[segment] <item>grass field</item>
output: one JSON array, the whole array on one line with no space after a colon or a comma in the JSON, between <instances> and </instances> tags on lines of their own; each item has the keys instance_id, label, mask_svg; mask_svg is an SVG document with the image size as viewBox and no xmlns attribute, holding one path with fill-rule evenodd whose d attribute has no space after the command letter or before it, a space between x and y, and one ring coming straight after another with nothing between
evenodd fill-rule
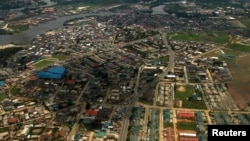
<instances>
[{"instance_id":1,"label":"grass field","mask_svg":"<svg viewBox=\"0 0 250 141\"><path fill-rule=\"evenodd\" d=\"M235 44L232 44L228 45L228 48L233 49L231 50L238 51L248 53L250 53L250 46L239 44L233 43Z\"/></svg>"},{"instance_id":2,"label":"grass field","mask_svg":"<svg viewBox=\"0 0 250 141\"><path fill-rule=\"evenodd\" d=\"M40 69L50 65L56 62L53 60L43 60L41 61L40 61L34 64L34 66L38 69Z\"/></svg>"},{"instance_id":3,"label":"grass field","mask_svg":"<svg viewBox=\"0 0 250 141\"><path fill-rule=\"evenodd\" d=\"M175 95L175 99L186 99L191 96L194 92L194 90L193 86L189 85L183 86L185 87L185 91L181 91L178 89L182 86L178 85L176 87Z\"/></svg>"},{"instance_id":4,"label":"grass field","mask_svg":"<svg viewBox=\"0 0 250 141\"><path fill-rule=\"evenodd\" d=\"M177 124L177 128L181 130L196 130L196 123L194 122L178 122Z\"/></svg>"},{"instance_id":5,"label":"grass field","mask_svg":"<svg viewBox=\"0 0 250 141\"><path fill-rule=\"evenodd\" d=\"M69 59L70 57L71 56L63 55L52 55L52 59L53 58L59 59L59 61L63 61Z\"/></svg>"},{"instance_id":6,"label":"grass field","mask_svg":"<svg viewBox=\"0 0 250 141\"><path fill-rule=\"evenodd\" d=\"M175 99L179 99L182 100L182 104L184 108L190 108L201 109L205 109L207 108L203 100L189 100L188 98L194 94L195 93L194 90L193 86L190 85L182 86L177 85L176 88L175 93L174 95ZM180 91L180 87L183 87L185 90Z\"/></svg>"},{"instance_id":7,"label":"grass field","mask_svg":"<svg viewBox=\"0 0 250 141\"><path fill-rule=\"evenodd\" d=\"M229 36L227 34L221 33L217 33L209 34L202 32L184 32L180 33L181 32L177 33L170 33L168 34L168 38L172 40L189 41L204 41L216 43L220 44L224 44L228 42L229 40Z\"/></svg>"}]
</instances>

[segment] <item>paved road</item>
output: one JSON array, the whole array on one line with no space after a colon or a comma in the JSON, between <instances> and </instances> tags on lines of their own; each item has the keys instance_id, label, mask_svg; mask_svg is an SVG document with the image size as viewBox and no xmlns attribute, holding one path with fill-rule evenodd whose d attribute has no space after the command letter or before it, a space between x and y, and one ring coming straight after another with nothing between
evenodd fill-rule
<instances>
[{"instance_id":1,"label":"paved road","mask_svg":"<svg viewBox=\"0 0 250 141\"><path fill-rule=\"evenodd\" d=\"M167 33L161 33L162 38L164 43L167 48L168 46L169 52L169 62L167 67L163 69L163 72L159 75L158 76L155 80L150 83L146 84L139 92L138 89L139 84L141 69L142 68L141 66L138 72L136 84L134 91L134 97L130 102L128 105L127 109L125 112L124 120L123 121L121 130L120 134L120 138L119 141L126 141L127 137L128 128L129 124L129 118L131 115L132 108L133 108L135 104L138 100L141 94L145 91L151 86L155 86L158 82L164 78L166 74L174 68L174 60L175 54L174 52L169 45L166 38ZM133 43L135 43L134 41Z\"/></svg>"},{"instance_id":2,"label":"paved road","mask_svg":"<svg viewBox=\"0 0 250 141\"><path fill-rule=\"evenodd\" d=\"M80 105L81 107L80 112L77 116L76 121L73 126L70 132L67 137L67 141L70 141L74 136L76 134L79 127L79 122L83 113L84 113L85 109L86 103L80 103L80 98L81 100L82 96L84 93L88 86L89 82L87 82L81 92L78 98L75 102L75 105Z\"/></svg>"}]
</instances>

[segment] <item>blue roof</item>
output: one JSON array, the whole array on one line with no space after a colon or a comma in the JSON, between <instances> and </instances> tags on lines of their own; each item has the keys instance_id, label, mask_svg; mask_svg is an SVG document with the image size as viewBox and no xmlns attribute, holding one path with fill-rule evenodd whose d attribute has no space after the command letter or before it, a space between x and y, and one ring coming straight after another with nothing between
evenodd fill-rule
<instances>
[{"instance_id":1,"label":"blue roof","mask_svg":"<svg viewBox=\"0 0 250 141\"><path fill-rule=\"evenodd\" d=\"M77 141L81 139L81 135L80 134L76 134L74 137L74 140L78 140Z\"/></svg>"},{"instance_id":2,"label":"blue roof","mask_svg":"<svg viewBox=\"0 0 250 141\"><path fill-rule=\"evenodd\" d=\"M66 69L63 67L59 66L55 66L50 68L49 67L48 72L54 73L61 74L65 73Z\"/></svg>"},{"instance_id":3,"label":"blue roof","mask_svg":"<svg viewBox=\"0 0 250 141\"><path fill-rule=\"evenodd\" d=\"M5 82L4 81L0 81L0 86L5 86Z\"/></svg>"},{"instance_id":4,"label":"blue roof","mask_svg":"<svg viewBox=\"0 0 250 141\"><path fill-rule=\"evenodd\" d=\"M62 79L62 78L65 74L66 73L66 69L64 67L56 66L57 67L52 67L47 70L49 71L40 71L37 73L37 77L40 79Z\"/></svg>"},{"instance_id":5,"label":"blue roof","mask_svg":"<svg viewBox=\"0 0 250 141\"><path fill-rule=\"evenodd\" d=\"M104 128L108 128L109 124L109 122L107 120L104 124Z\"/></svg>"}]
</instances>

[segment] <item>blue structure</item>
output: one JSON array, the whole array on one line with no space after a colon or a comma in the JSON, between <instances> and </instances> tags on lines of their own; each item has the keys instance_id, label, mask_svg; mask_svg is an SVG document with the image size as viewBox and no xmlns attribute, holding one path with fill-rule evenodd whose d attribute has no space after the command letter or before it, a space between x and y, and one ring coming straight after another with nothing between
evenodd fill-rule
<instances>
[{"instance_id":1,"label":"blue structure","mask_svg":"<svg viewBox=\"0 0 250 141\"><path fill-rule=\"evenodd\" d=\"M1 87L5 86L5 82L4 81L0 81L0 87Z\"/></svg>"},{"instance_id":2,"label":"blue structure","mask_svg":"<svg viewBox=\"0 0 250 141\"><path fill-rule=\"evenodd\" d=\"M55 66L53 67L47 68L49 69L45 71L43 70L44 71L40 71L37 73L37 77L40 79L62 79L64 77L66 73L66 69L63 67L59 66Z\"/></svg>"}]
</instances>

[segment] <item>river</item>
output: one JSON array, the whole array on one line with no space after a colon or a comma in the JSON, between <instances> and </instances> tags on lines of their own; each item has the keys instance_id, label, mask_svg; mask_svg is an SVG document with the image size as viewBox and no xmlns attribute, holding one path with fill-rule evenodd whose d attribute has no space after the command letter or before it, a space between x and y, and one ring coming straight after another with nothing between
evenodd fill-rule
<instances>
[{"instance_id":1,"label":"river","mask_svg":"<svg viewBox=\"0 0 250 141\"><path fill-rule=\"evenodd\" d=\"M164 6L165 5L160 5L158 6L150 8L152 9L152 13L150 14L168 14L163 10Z\"/></svg>"},{"instance_id":2,"label":"river","mask_svg":"<svg viewBox=\"0 0 250 141\"><path fill-rule=\"evenodd\" d=\"M16 33L11 35L0 35L0 45L3 45L11 43L20 44L24 44L28 43L38 35L41 34L45 33L46 31L54 29L63 27L63 23L67 20L89 16L94 15L98 15L102 16L107 15L111 15L115 13L105 12L101 12L99 13L89 13L73 15L67 16L59 17L55 20L49 21L45 23L38 24L37 26L31 27L31 29L24 31L20 33Z\"/></svg>"}]
</instances>

